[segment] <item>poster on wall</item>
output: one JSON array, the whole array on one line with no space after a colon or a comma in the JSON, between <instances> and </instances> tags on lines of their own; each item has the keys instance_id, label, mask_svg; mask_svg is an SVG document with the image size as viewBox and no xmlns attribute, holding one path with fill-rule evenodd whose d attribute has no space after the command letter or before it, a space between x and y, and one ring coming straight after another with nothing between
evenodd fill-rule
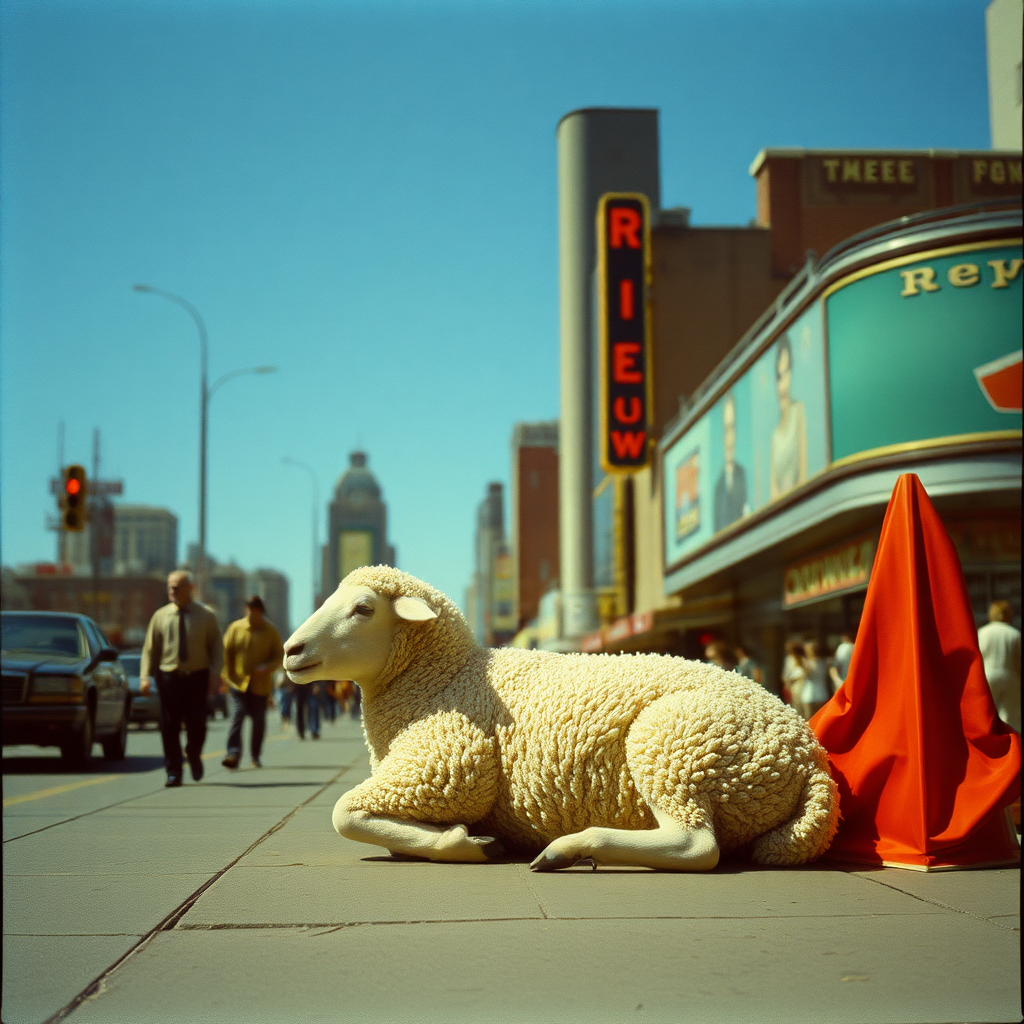
<instances>
[{"instance_id":1,"label":"poster on wall","mask_svg":"<svg viewBox=\"0 0 1024 1024\"><path fill-rule=\"evenodd\" d=\"M668 448L665 454L665 513L666 562L670 565L753 512L781 498L827 465L826 387L822 306L816 302L794 321L720 397L710 409Z\"/></svg>"}]
</instances>

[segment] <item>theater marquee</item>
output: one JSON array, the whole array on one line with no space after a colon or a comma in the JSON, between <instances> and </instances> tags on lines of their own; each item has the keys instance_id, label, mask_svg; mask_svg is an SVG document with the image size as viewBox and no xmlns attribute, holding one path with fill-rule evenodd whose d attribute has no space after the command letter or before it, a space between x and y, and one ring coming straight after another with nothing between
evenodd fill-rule
<instances>
[{"instance_id":1,"label":"theater marquee","mask_svg":"<svg viewBox=\"0 0 1024 1024\"><path fill-rule=\"evenodd\" d=\"M650 326L647 296L650 267L650 217L647 197L633 193L607 193L599 200L597 220L600 391L599 396L601 465L607 473L635 471L648 463L651 448L649 424L652 392Z\"/></svg>"}]
</instances>

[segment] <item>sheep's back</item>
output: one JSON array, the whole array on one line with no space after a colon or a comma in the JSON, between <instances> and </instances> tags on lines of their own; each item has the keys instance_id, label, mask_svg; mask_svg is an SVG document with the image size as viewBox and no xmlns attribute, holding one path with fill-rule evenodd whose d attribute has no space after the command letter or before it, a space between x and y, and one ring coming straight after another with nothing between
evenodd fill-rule
<instances>
[{"instance_id":1,"label":"sheep's back","mask_svg":"<svg viewBox=\"0 0 1024 1024\"><path fill-rule=\"evenodd\" d=\"M495 728L501 764L499 794L488 822L506 841L528 848L539 848L556 837L593 825L633 829L654 827L655 821L633 784L626 762L625 738L633 721L644 709L668 691L691 685L705 665L665 656L563 655L545 652L504 649L491 652L488 674L502 708Z\"/></svg>"}]
</instances>

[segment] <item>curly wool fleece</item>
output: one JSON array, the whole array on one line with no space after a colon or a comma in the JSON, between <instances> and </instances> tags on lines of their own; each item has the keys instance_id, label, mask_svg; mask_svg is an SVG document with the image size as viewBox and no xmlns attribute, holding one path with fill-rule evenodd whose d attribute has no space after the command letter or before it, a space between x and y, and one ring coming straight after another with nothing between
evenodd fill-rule
<instances>
[{"instance_id":1,"label":"curly wool fleece","mask_svg":"<svg viewBox=\"0 0 1024 1024\"><path fill-rule=\"evenodd\" d=\"M536 853L556 838L594 826L636 830L657 828L652 805L689 828L711 827L723 854L749 843L752 860L768 865L794 865L814 860L829 847L839 819L838 793L823 749L799 715L753 681L710 665L662 655L571 655L511 648L481 649L451 599L414 577L388 566L355 569L342 582L369 587L384 597L421 597L439 616L427 623L398 621L388 664L363 703L363 723L373 775L347 795L349 809L437 824L464 824L497 838L508 848Z\"/></svg>"}]
</instances>

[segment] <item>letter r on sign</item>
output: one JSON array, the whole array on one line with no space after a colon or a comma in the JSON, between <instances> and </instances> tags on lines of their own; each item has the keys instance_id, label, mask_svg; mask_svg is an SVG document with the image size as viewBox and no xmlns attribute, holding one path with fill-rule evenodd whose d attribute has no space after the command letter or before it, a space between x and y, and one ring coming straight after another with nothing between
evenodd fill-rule
<instances>
[{"instance_id":1,"label":"letter r on sign","mask_svg":"<svg viewBox=\"0 0 1024 1024\"><path fill-rule=\"evenodd\" d=\"M625 207L612 207L609 212L609 244L611 248L621 248L624 241L627 247L637 249L641 248L639 233L641 226L641 217L638 211Z\"/></svg>"}]
</instances>

